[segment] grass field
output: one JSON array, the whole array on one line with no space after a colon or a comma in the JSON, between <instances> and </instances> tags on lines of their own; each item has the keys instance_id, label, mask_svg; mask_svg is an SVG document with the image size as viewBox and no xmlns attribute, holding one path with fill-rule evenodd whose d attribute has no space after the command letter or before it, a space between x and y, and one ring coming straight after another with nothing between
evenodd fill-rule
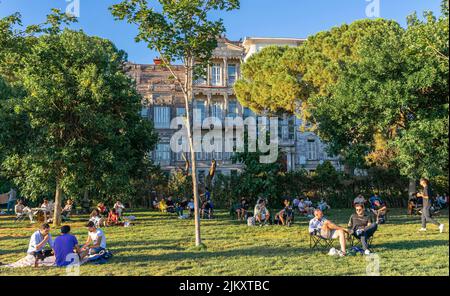
<instances>
[{"instance_id":1,"label":"grass field","mask_svg":"<svg viewBox=\"0 0 450 296\"><path fill-rule=\"evenodd\" d=\"M202 238L207 247L207 251L199 251L194 248L193 220L180 220L169 214L146 211L132 212L137 218L136 226L130 228L120 227L105 228L108 247L115 256L105 265L82 265L80 271L80 275L128 275L132 276L155 275L161 276L172 275L291 275L295 276L308 275L365 275L368 262L364 256L331 257L326 254L326 250L314 251L309 249L309 235L307 229L308 218L298 218L292 227L271 226L265 227L248 227L242 222L232 221L227 212L219 212L215 220L202 220ZM405 210L395 209L390 211L388 223L381 226L374 239L374 247L380 262L380 272L381 276L418 275L449 275L449 256L448 211L437 218L446 225L446 233L440 234L434 225L429 225L429 232L419 233L420 217L410 217L405 214ZM12 223L12 216L0 216L0 262L11 263L25 256L29 238L37 226L24 222L17 224ZM0 275L65 275L65 269L53 268L29 268L8 269L0 268ZM88 232L83 226L87 218L75 216L70 224L79 241L84 243ZM342 225L347 223L352 210L333 210L327 215L330 219ZM54 237L59 233L55 228L51 232Z\"/></svg>"}]
</instances>

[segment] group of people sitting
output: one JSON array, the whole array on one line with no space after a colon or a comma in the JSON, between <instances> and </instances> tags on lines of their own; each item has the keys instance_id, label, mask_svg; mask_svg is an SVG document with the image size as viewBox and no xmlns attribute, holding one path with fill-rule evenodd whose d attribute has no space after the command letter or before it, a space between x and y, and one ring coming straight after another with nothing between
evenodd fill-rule
<instances>
[{"instance_id":1,"label":"group of people sitting","mask_svg":"<svg viewBox=\"0 0 450 296\"><path fill-rule=\"evenodd\" d=\"M290 198L284 198L281 211L277 212L274 217L274 224L290 226L293 222L296 210L301 215L306 215L311 217L315 209L309 198L296 197L291 204ZM235 208L238 220L246 220L253 218L255 223L259 223L259 225L268 225L271 221L271 217L269 209L267 207L267 199L260 197L257 201L253 213L249 212L249 201L245 198L241 198L240 202ZM316 206L323 211L331 208L323 199Z\"/></svg>"},{"instance_id":2,"label":"group of people sitting","mask_svg":"<svg viewBox=\"0 0 450 296\"><path fill-rule=\"evenodd\" d=\"M419 214L419 216L422 212L423 204L423 198L416 192L411 195L408 201L408 214L410 215ZM448 194L444 194L442 195L438 193L435 198L432 198L431 203L431 208L432 212L436 213L436 212L447 208L449 204L449 198Z\"/></svg>"},{"instance_id":3,"label":"group of people sitting","mask_svg":"<svg viewBox=\"0 0 450 296\"><path fill-rule=\"evenodd\" d=\"M316 235L324 239L338 239L340 244L340 249L337 254L340 256L346 256L347 252L347 238L351 235L360 240L365 255L371 254L369 247L369 240L377 230L380 223L379 219L375 219L376 215L373 213L366 211L364 203L358 203L354 205L355 213L351 215L348 224L348 229L337 225L331 221L325 218L321 209L314 209L314 218L309 221L309 231L310 235Z\"/></svg>"},{"instance_id":4,"label":"group of people sitting","mask_svg":"<svg viewBox=\"0 0 450 296\"><path fill-rule=\"evenodd\" d=\"M28 217L31 223L35 223L34 218L35 218L40 222L47 223L51 223L53 219L53 215L55 208L54 202L47 200L49 199L44 199L42 204L37 208L33 209L25 205L23 200L19 199L16 203L14 210L15 210L16 218ZM69 220L69 216L72 210L73 206L73 201L70 199L68 199L64 207L60 209L63 222Z\"/></svg>"},{"instance_id":5,"label":"group of people sitting","mask_svg":"<svg viewBox=\"0 0 450 296\"><path fill-rule=\"evenodd\" d=\"M98 203L96 208L91 212L90 216L89 221L94 223L98 227L105 226L125 226L125 223L122 218L122 214L125 208L121 201L116 201L113 207L109 210L108 209L103 202Z\"/></svg>"},{"instance_id":6,"label":"group of people sitting","mask_svg":"<svg viewBox=\"0 0 450 296\"><path fill-rule=\"evenodd\" d=\"M8 267L20 267L32 265L36 267L46 264L46 265L62 267L72 264L80 264L92 256L104 253L106 249L106 236L102 229L98 228L91 220L86 225L88 232L86 242L81 246L76 237L70 233L72 228L68 225L65 225L60 228L60 235L53 240L52 236L50 233L50 227L48 223L43 223L38 230L32 234L28 245L27 256L16 263L5 265Z\"/></svg>"},{"instance_id":7,"label":"group of people sitting","mask_svg":"<svg viewBox=\"0 0 450 296\"><path fill-rule=\"evenodd\" d=\"M188 219L194 215L195 207L194 199L192 198L188 199L184 198L177 202L173 200L172 196L165 197L161 196L159 201L156 199L154 199L152 204L153 208L162 212L172 213L176 213L180 219ZM207 187L205 193L201 193L200 196L201 200L200 213L202 220L206 217L209 219L213 219L213 211L214 207L211 199L211 195Z\"/></svg>"}]
</instances>

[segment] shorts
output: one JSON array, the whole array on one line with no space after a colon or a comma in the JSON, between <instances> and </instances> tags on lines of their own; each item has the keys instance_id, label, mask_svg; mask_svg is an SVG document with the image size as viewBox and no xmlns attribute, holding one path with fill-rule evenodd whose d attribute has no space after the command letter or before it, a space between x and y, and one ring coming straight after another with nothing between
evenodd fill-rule
<instances>
[{"instance_id":1,"label":"shorts","mask_svg":"<svg viewBox=\"0 0 450 296\"><path fill-rule=\"evenodd\" d=\"M338 236L338 232L336 230L332 230L326 231L322 230L321 233L321 237L325 238L326 239L336 239L340 236Z\"/></svg>"}]
</instances>

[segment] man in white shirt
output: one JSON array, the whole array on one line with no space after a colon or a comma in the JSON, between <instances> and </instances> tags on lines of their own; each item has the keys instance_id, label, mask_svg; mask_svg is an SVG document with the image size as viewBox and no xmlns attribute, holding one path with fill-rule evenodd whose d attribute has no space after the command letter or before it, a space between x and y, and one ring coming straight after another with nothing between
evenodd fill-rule
<instances>
[{"instance_id":1,"label":"man in white shirt","mask_svg":"<svg viewBox=\"0 0 450 296\"><path fill-rule=\"evenodd\" d=\"M94 223L93 221L89 221L87 225L88 231L88 237L86 242L81 249L83 253L82 252L82 257L84 257L88 255L92 255L97 254L106 249L106 238L104 233L100 228L96 228Z\"/></svg>"},{"instance_id":2,"label":"man in white shirt","mask_svg":"<svg viewBox=\"0 0 450 296\"><path fill-rule=\"evenodd\" d=\"M34 232L30 239L29 246L27 252L27 254L35 257L35 265L37 268L39 260L43 260L47 257L53 256L52 250L44 250L44 247L48 244L53 249L53 241L50 232L50 225L45 223L41 225L40 229Z\"/></svg>"},{"instance_id":3,"label":"man in white shirt","mask_svg":"<svg viewBox=\"0 0 450 296\"><path fill-rule=\"evenodd\" d=\"M22 200L17 200L17 204L15 206L15 215L16 213L17 217L21 217L23 215L27 215L29 218L31 223L35 223L33 219L33 213L31 209L23 204Z\"/></svg>"}]
</instances>

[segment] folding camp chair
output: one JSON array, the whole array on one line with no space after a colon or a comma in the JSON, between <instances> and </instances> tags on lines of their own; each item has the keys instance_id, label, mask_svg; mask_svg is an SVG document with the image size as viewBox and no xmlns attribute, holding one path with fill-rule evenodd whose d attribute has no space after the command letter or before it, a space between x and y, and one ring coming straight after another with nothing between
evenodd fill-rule
<instances>
[{"instance_id":1,"label":"folding camp chair","mask_svg":"<svg viewBox=\"0 0 450 296\"><path fill-rule=\"evenodd\" d=\"M14 223L18 223L23 221L27 218L28 214L26 213L18 213L14 219Z\"/></svg>"},{"instance_id":2,"label":"folding camp chair","mask_svg":"<svg viewBox=\"0 0 450 296\"><path fill-rule=\"evenodd\" d=\"M348 240L351 247L362 247L362 245L361 238L359 238L353 235L349 235ZM370 236L372 237L369 237L368 241L367 241L369 248L373 245L372 244L374 236Z\"/></svg>"},{"instance_id":3,"label":"folding camp chair","mask_svg":"<svg viewBox=\"0 0 450 296\"><path fill-rule=\"evenodd\" d=\"M316 229L314 232L310 233L310 249L329 249L333 247L335 242L335 239L330 239L322 237L318 231Z\"/></svg>"}]
</instances>

